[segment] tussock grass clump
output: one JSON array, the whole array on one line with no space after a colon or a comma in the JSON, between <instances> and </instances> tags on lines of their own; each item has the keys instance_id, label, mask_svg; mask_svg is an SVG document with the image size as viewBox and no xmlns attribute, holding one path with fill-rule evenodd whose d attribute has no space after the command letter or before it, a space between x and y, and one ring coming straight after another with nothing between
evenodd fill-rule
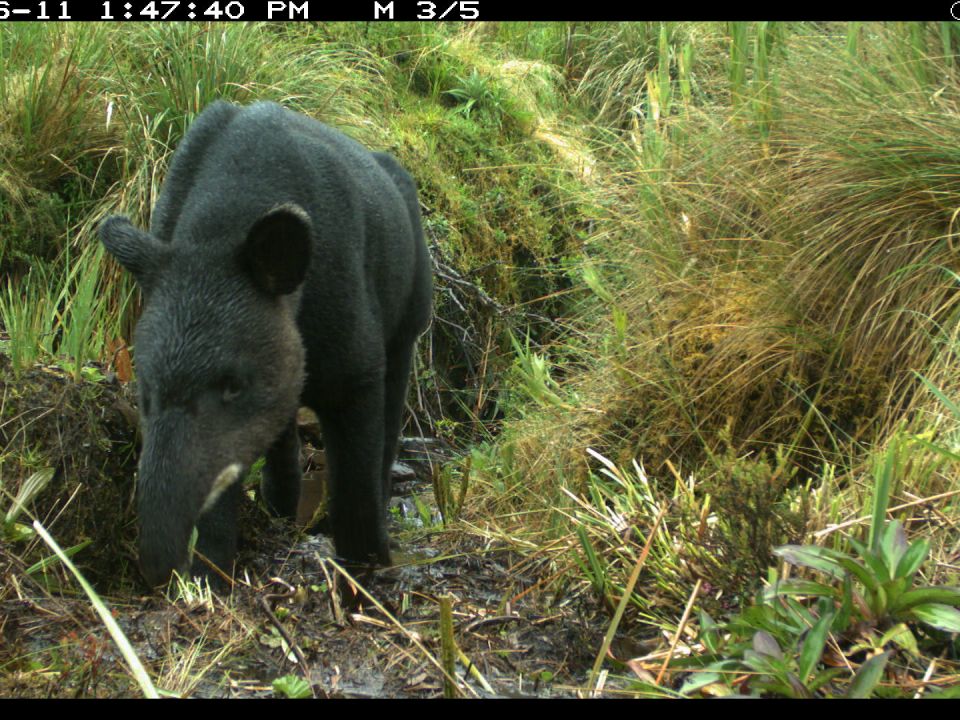
<instances>
[{"instance_id":1,"label":"tussock grass clump","mask_svg":"<svg viewBox=\"0 0 960 720\"><path fill-rule=\"evenodd\" d=\"M90 202L116 178L116 169L104 162L118 138L105 121L105 104L94 102L97 80L106 61L104 31L92 28L87 33L74 25L26 25L21 29L5 28L0 37L0 217L5 231L0 237L0 260L27 260L35 256L52 259L66 242L64 228L76 219L76 204Z\"/></svg>"},{"instance_id":2,"label":"tussock grass clump","mask_svg":"<svg viewBox=\"0 0 960 720\"><path fill-rule=\"evenodd\" d=\"M117 90L125 94L128 102L135 102L142 116L155 119L156 124L152 129L158 139L172 146L184 135L191 120L209 104L217 99L247 102L257 98L256 92L268 77L264 61L264 45L261 27L254 25L227 24L223 25L170 23L141 25L126 27L116 35L121 45L119 63L140 69L139 73L117 76Z\"/></svg>"},{"instance_id":3,"label":"tussock grass clump","mask_svg":"<svg viewBox=\"0 0 960 720\"><path fill-rule=\"evenodd\" d=\"M871 367L884 374L889 384L883 401L886 426L910 408L916 381L911 371L925 369L938 351L937 330L956 319L956 282L944 271L955 266L956 209L960 203L960 153L954 140L960 129L960 98L955 89L944 93L918 82L904 88L906 66L896 63L867 74L861 67L850 76L839 74L819 84L821 102L833 111L829 114L796 94L804 89L785 86L784 141L782 178L793 189L784 205L785 230L797 238L796 249L784 271L794 279L790 300L804 312L804 321L820 326L836 340L835 364L854 368Z\"/></svg>"}]
</instances>

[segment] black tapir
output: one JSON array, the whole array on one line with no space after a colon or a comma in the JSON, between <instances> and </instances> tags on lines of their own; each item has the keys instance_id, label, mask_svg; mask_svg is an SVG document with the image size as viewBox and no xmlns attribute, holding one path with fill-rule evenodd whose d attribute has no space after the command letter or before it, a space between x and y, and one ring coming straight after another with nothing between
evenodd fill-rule
<instances>
[{"instance_id":1,"label":"black tapir","mask_svg":"<svg viewBox=\"0 0 960 720\"><path fill-rule=\"evenodd\" d=\"M216 101L198 116L176 151L154 210L149 234L135 228L126 217L109 217L98 229L105 248L134 275L146 299L134 343L143 441L137 488L141 572L152 586L166 582L172 570L188 571L188 547L193 527L198 527L197 550L228 573L235 556L240 480L253 461L265 454L261 489L268 508L278 516L295 516L301 476L296 416L299 405L311 407L320 419L330 478L330 516L337 555L350 562L390 564L385 510L415 343L430 321L432 281L414 181L392 156L374 152L318 121L265 101L244 107Z\"/></svg>"}]
</instances>

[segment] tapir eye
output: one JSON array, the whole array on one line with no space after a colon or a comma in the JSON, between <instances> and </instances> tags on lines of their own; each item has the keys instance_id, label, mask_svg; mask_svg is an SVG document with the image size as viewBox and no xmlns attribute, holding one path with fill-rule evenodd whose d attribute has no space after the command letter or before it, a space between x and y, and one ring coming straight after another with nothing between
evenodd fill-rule
<instances>
[{"instance_id":1,"label":"tapir eye","mask_svg":"<svg viewBox=\"0 0 960 720\"><path fill-rule=\"evenodd\" d=\"M222 402L227 403L231 403L239 397L243 389L241 382L236 377L226 377L221 380L220 386Z\"/></svg>"}]
</instances>

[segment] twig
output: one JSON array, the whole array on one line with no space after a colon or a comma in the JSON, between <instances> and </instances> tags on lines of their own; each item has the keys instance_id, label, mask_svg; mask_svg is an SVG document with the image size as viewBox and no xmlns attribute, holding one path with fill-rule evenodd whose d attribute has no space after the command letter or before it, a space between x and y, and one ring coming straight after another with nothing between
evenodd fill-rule
<instances>
[{"instance_id":1,"label":"twig","mask_svg":"<svg viewBox=\"0 0 960 720\"><path fill-rule=\"evenodd\" d=\"M401 633L422 652L424 656L443 676L456 684L456 679L449 677L440 662L425 648L420 640L408 630L375 598L361 585L340 565L330 557L320 562L329 562L334 568L339 573L373 604ZM476 697L480 697L470 686L465 684L466 689ZM462 690L457 684L457 688L462 694Z\"/></svg>"},{"instance_id":2,"label":"twig","mask_svg":"<svg viewBox=\"0 0 960 720\"><path fill-rule=\"evenodd\" d=\"M217 574L220 578L228 584L231 589L235 587L236 584L232 577L229 576L220 568L201 552L194 548L193 554L198 559L210 570Z\"/></svg>"},{"instance_id":3,"label":"twig","mask_svg":"<svg viewBox=\"0 0 960 720\"><path fill-rule=\"evenodd\" d=\"M657 676L655 684L659 687L663 677L672 658L685 626L688 620L695 600L700 590L702 579L698 579L688 601L681 619L671 643L670 647Z\"/></svg>"},{"instance_id":4,"label":"twig","mask_svg":"<svg viewBox=\"0 0 960 720\"><path fill-rule=\"evenodd\" d=\"M310 679L311 675L310 669L306 659L298 645L290 636L269 605L267 598L286 598L290 596L286 594L272 594L258 598L259 603L267 615L268 618L286 643L295 655L303 673L304 673L304 678L310 686L311 690L311 695L316 698Z\"/></svg>"},{"instance_id":5,"label":"twig","mask_svg":"<svg viewBox=\"0 0 960 720\"><path fill-rule=\"evenodd\" d=\"M607 654L639 576L641 570L648 555L657 532L669 504L664 502L649 533L647 539L625 588L613 618L602 643L588 680L588 687L594 688L598 678L601 666Z\"/></svg>"},{"instance_id":6,"label":"twig","mask_svg":"<svg viewBox=\"0 0 960 720\"><path fill-rule=\"evenodd\" d=\"M954 496L960 494L960 490L954 490L901 504L887 510L888 514L894 512L910 507ZM872 516L868 516L853 519L824 529L813 533L813 537L818 539L841 529L872 520Z\"/></svg>"},{"instance_id":7,"label":"twig","mask_svg":"<svg viewBox=\"0 0 960 720\"><path fill-rule=\"evenodd\" d=\"M932 676L939 658L933 658L925 672L921 682L922 683L920 687L914 695L914 699L920 699L922 696Z\"/></svg>"},{"instance_id":8,"label":"twig","mask_svg":"<svg viewBox=\"0 0 960 720\"><path fill-rule=\"evenodd\" d=\"M321 562L319 565L325 577L327 585L329 597L335 622L341 628L344 624L344 619L343 612L337 599L334 579L329 574L325 564Z\"/></svg>"}]
</instances>

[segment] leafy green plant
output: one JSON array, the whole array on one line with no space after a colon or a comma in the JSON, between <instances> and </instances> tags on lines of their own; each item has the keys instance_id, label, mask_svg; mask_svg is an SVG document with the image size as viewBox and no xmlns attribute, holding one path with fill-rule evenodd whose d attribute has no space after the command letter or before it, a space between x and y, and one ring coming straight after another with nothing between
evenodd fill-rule
<instances>
[{"instance_id":1,"label":"leafy green plant","mask_svg":"<svg viewBox=\"0 0 960 720\"><path fill-rule=\"evenodd\" d=\"M558 393L562 390L559 385L551 376L551 363L548 357L531 349L529 335L523 346L511 333L510 338L515 352L514 373L515 381L513 385L539 406L553 406L563 408L568 406Z\"/></svg>"},{"instance_id":2,"label":"leafy green plant","mask_svg":"<svg viewBox=\"0 0 960 720\"><path fill-rule=\"evenodd\" d=\"M272 683L272 687L275 694L282 697L293 699L300 699L313 697L309 683L302 678L292 675L287 675L275 679Z\"/></svg>"},{"instance_id":3,"label":"leafy green plant","mask_svg":"<svg viewBox=\"0 0 960 720\"><path fill-rule=\"evenodd\" d=\"M841 672L836 667L818 671L817 665L824 651L833 614L826 611L818 618L799 605L768 604L751 607L724 627L718 626L706 612L700 612L700 639L711 654L725 658L708 665L689 679L681 688L681 694L689 694L706 687L712 687L712 694L726 695L735 693L733 679L748 672L747 691L755 695L771 694L794 698L809 698ZM725 637L723 630L731 631Z\"/></svg>"},{"instance_id":4,"label":"leafy green plant","mask_svg":"<svg viewBox=\"0 0 960 720\"><path fill-rule=\"evenodd\" d=\"M493 94L489 80L475 69L469 75L456 77L460 85L445 92L459 103L458 111L469 117L474 107L481 107L493 101Z\"/></svg>"},{"instance_id":5,"label":"leafy green plant","mask_svg":"<svg viewBox=\"0 0 960 720\"><path fill-rule=\"evenodd\" d=\"M960 632L960 588L928 586L914 587L914 580L929 551L929 540L921 539L908 544L901 522L895 520L886 524L875 545L871 547L849 539L856 552L852 554L815 546L784 546L776 549L775 553L791 564L812 569L827 577L828 582L796 579L785 580L770 591L777 595L798 595L829 598L840 604L846 614L840 620L856 615L857 621L880 627L899 622L917 622L948 632Z\"/></svg>"},{"instance_id":6,"label":"leafy green plant","mask_svg":"<svg viewBox=\"0 0 960 720\"><path fill-rule=\"evenodd\" d=\"M701 612L699 640L707 652L693 661L677 664L683 667L695 666L697 670L681 687L680 693L687 696L704 690L711 695L730 695L737 693L758 696L778 696L792 698L811 698L821 696L869 697L877 686L893 651L882 650L888 643L900 641L904 626L898 626L875 642L851 647L852 653L867 649L871 654L844 683L849 672L842 663L823 661L828 652L837 657L838 641L833 627L837 624L849 624L850 616L845 606L839 609L824 597L812 608L789 596L773 597L768 593L762 593L756 604L746 609L724 624L718 624L705 612Z\"/></svg>"},{"instance_id":7,"label":"leafy green plant","mask_svg":"<svg viewBox=\"0 0 960 720\"><path fill-rule=\"evenodd\" d=\"M422 499L418 494L414 493L412 497L417 513L417 517L419 526L425 529L435 528L441 525L443 519L434 512L430 505Z\"/></svg>"},{"instance_id":8,"label":"leafy green plant","mask_svg":"<svg viewBox=\"0 0 960 720\"><path fill-rule=\"evenodd\" d=\"M827 576L833 583L797 579L783 581L775 589L776 593L829 598L849 609L847 615L857 615L856 620L875 626L886 626L898 622L919 622L947 632L960 632L960 588L926 586L914 587L914 580L929 552L930 542L923 538L908 544L903 526L898 520L885 521L889 497L895 476L904 466L907 449L900 438L894 437L874 472L875 487L870 529L866 544L850 538L853 554L821 547L786 545L773 551L792 565L808 568ZM841 581L844 585L838 588L835 581ZM842 623L836 629L843 630Z\"/></svg>"},{"instance_id":9,"label":"leafy green plant","mask_svg":"<svg viewBox=\"0 0 960 720\"><path fill-rule=\"evenodd\" d=\"M871 522L866 543L849 538L851 552L810 545L784 545L773 551L790 565L815 572L818 579L794 578L778 579L776 571L770 570L770 581L755 604L733 617L725 626L718 625L705 613L701 613L700 638L710 661L697 660L702 670L684 685L683 692L688 694L709 686L733 693L732 677L744 673L751 674L744 684L750 694L801 698L842 693L849 697L870 697L882 678L886 664L898 648L908 656L918 657L920 645L913 627L917 625L952 633L960 632L960 588L915 584L916 578L931 546L925 537L909 543L900 520L885 521L891 485L906 461L906 449L896 437L877 464ZM827 667L823 660L829 644L835 656L868 654L842 691L839 682L846 672L843 667Z\"/></svg>"},{"instance_id":10,"label":"leafy green plant","mask_svg":"<svg viewBox=\"0 0 960 720\"><path fill-rule=\"evenodd\" d=\"M468 76L457 76L458 86L444 92L457 102L456 111L469 118L475 109L480 117L486 117L498 125L502 124L502 118L510 111L507 95L503 87L497 84L474 68Z\"/></svg>"}]
</instances>

